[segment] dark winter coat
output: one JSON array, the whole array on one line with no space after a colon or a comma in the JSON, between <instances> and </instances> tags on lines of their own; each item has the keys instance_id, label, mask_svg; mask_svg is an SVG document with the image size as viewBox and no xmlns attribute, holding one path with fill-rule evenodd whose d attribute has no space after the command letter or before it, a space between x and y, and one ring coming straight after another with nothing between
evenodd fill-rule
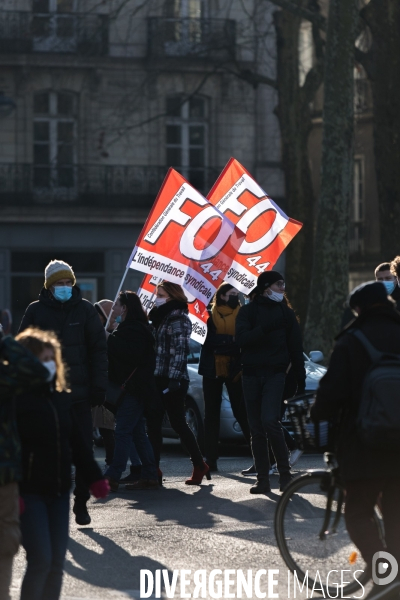
<instances>
[{"instance_id":1,"label":"dark winter coat","mask_svg":"<svg viewBox=\"0 0 400 600\"><path fill-rule=\"evenodd\" d=\"M243 375L263 375L266 370L271 370L275 372L286 372L290 363L293 374L297 381L299 391L304 390L306 377L301 333L294 311L283 302L276 302L263 296L257 296L252 302L240 308L236 321L236 332L235 339L241 348L243 371Z\"/></svg>"},{"instance_id":2,"label":"dark winter coat","mask_svg":"<svg viewBox=\"0 0 400 600\"><path fill-rule=\"evenodd\" d=\"M400 310L400 288L398 283L390 296L395 301L397 310Z\"/></svg>"},{"instance_id":3,"label":"dark winter coat","mask_svg":"<svg viewBox=\"0 0 400 600\"><path fill-rule=\"evenodd\" d=\"M117 328L111 333L108 339L109 378L111 382L121 385L124 383L136 368L136 371L127 384L126 390L133 395L144 396L154 389L155 352L154 345L155 341L150 326L137 321L125 321L119 324Z\"/></svg>"},{"instance_id":4,"label":"dark winter coat","mask_svg":"<svg viewBox=\"0 0 400 600\"><path fill-rule=\"evenodd\" d=\"M159 377L165 377L178 380L189 380L187 365L187 358L190 351L189 343L192 330L192 325L188 315L188 308L186 303L181 302L174 300L170 300L160 307L153 308L149 315L149 317L156 331L156 362L155 375Z\"/></svg>"},{"instance_id":5,"label":"dark winter coat","mask_svg":"<svg viewBox=\"0 0 400 600\"><path fill-rule=\"evenodd\" d=\"M90 302L83 298L78 287L74 286L71 299L64 303L58 302L49 291L43 288L37 301L30 304L27 309L20 325L19 333L32 325L41 329L55 331L59 338L62 345L63 358L68 366L68 380L70 389L69 400L74 403L90 400L91 392L98 394L106 391L108 365L107 358L107 346L105 332L96 310Z\"/></svg>"},{"instance_id":6,"label":"dark winter coat","mask_svg":"<svg viewBox=\"0 0 400 600\"><path fill-rule=\"evenodd\" d=\"M369 356L359 340L352 335L345 329L338 337L327 372L320 382L315 403L311 410L311 415L314 420L326 420L340 417L340 424L337 442L337 458L342 475L345 480L385 477L400 477L400 462L397 455L386 451L370 450L359 438L356 431L356 420L361 399L363 382L371 363ZM369 308L349 325L349 329L360 329L378 350L400 354L400 314L391 306Z\"/></svg>"},{"instance_id":7,"label":"dark winter coat","mask_svg":"<svg viewBox=\"0 0 400 600\"><path fill-rule=\"evenodd\" d=\"M48 384L35 391L19 395L16 399L16 414L17 426L22 448L22 467L23 473L20 487L21 493L32 493L48 495L53 495L68 491L71 487L71 466L72 462L84 473L87 485L102 478L101 471L86 444L81 444L79 436L74 436L72 443L71 434L73 425L70 412L70 404L64 399L66 395L51 391Z\"/></svg>"},{"instance_id":8,"label":"dark winter coat","mask_svg":"<svg viewBox=\"0 0 400 600\"><path fill-rule=\"evenodd\" d=\"M21 468L21 451L15 418L15 395L42 386L49 376L49 372L37 358L28 350L22 346L10 336L0 339L0 486L20 480L22 475Z\"/></svg>"},{"instance_id":9,"label":"dark winter coat","mask_svg":"<svg viewBox=\"0 0 400 600\"><path fill-rule=\"evenodd\" d=\"M215 324L210 312L207 324L207 336L201 351L198 371L200 375L210 378L216 378L215 355L221 354L230 356L237 360L232 362L232 377L236 376L240 370L240 348L236 342L234 336L225 334L217 334Z\"/></svg>"}]
</instances>

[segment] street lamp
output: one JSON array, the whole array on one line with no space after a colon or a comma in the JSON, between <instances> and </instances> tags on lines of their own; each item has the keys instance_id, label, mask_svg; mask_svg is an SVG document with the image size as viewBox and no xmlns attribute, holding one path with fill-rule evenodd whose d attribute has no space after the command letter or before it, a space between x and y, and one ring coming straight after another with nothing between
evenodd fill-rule
<instances>
[{"instance_id":1,"label":"street lamp","mask_svg":"<svg viewBox=\"0 0 400 600\"><path fill-rule=\"evenodd\" d=\"M0 93L0 118L3 118L9 116L13 112L16 107L16 104L14 100L4 95L4 94L1 90Z\"/></svg>"}]
</instances>

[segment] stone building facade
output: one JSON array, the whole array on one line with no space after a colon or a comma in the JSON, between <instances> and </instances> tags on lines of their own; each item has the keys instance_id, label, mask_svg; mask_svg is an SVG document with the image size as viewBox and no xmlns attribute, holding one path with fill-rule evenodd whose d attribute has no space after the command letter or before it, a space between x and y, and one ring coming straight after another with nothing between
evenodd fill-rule
<instances>
[{"instance_id":1,"label":"stone building facade","mask_svg":"<svg viewBox=\"0 0 400 600\"><path fill-rule=\"evenodd\" d=\"M0 113L0 307L11 307L17 324L27 304L36 299L43 283L43 270L49 259L60 258L72 263L85 296L93 301L105 297L113 298L136 240L169 166L174 166L206 195L221 169L232 155L244 164L278 203L284 196L278 125L273 112L276 101L273 90L264 85L255 89L232 74L236 66L256 65L259 72L274 76L272 6L251 0L120 0L3 0L0 12L0 91L12 108ZM135 290L142 276L130 271L124 287Z\"/></svg>"}]
</instances>

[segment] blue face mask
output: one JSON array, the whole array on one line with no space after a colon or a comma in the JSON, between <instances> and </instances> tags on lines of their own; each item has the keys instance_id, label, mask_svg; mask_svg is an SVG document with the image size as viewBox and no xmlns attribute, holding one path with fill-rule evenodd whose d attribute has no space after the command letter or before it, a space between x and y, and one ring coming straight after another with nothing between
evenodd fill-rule
<instances>
[{"instance_id":1,"label":"blue face mask","mask_svg":"<svg viewBox=\"0 0 400 600\"><path fill-rule=\"evenodd\" d=\"M71 298L72 294L72 287L68 286L56 286L55 285L53 294L56 299L62 303L66 302L67 301Z\"/></svg>"},{"instance_id":2,"label":"blue face mask","mask_svg":"<svg viewBox=\"0 0 400 600\"><path fill-rule=\"evenodd\" d=\"M390 295L394 290L396 286L396 282L394 281L384 281L381 283L383 283L386 289L388 295Z\"/></svg>"},{"instance_id":3,"label":"blue face mask","mask_svg":"<svg viewBox=\"0 0 400 600\"><path fill-rule=\"evenodd\" d=\"M119 314L115 319L115 322L119 324L120 323L122 322L122 318Z\"/></svg>"}]
</instances>

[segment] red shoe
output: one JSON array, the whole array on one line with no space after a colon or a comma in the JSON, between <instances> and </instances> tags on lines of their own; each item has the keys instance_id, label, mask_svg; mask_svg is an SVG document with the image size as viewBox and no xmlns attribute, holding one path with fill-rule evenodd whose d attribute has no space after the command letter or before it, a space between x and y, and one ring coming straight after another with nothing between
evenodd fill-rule
<instances>
[{"instance_id":1,"label":"red shoe","mask_svg":"<svg viewBox=\"0 0 400 600\"><path fill-rule=\"evenodd\" d=\"M200 466L194 466L193 471L191 478L185 481L185 484L190 485L201 485L203 477L206 476L206 480L211 480L211 475L209 471L209 466L205 462Z\"/></svg>"}]
</instances>

